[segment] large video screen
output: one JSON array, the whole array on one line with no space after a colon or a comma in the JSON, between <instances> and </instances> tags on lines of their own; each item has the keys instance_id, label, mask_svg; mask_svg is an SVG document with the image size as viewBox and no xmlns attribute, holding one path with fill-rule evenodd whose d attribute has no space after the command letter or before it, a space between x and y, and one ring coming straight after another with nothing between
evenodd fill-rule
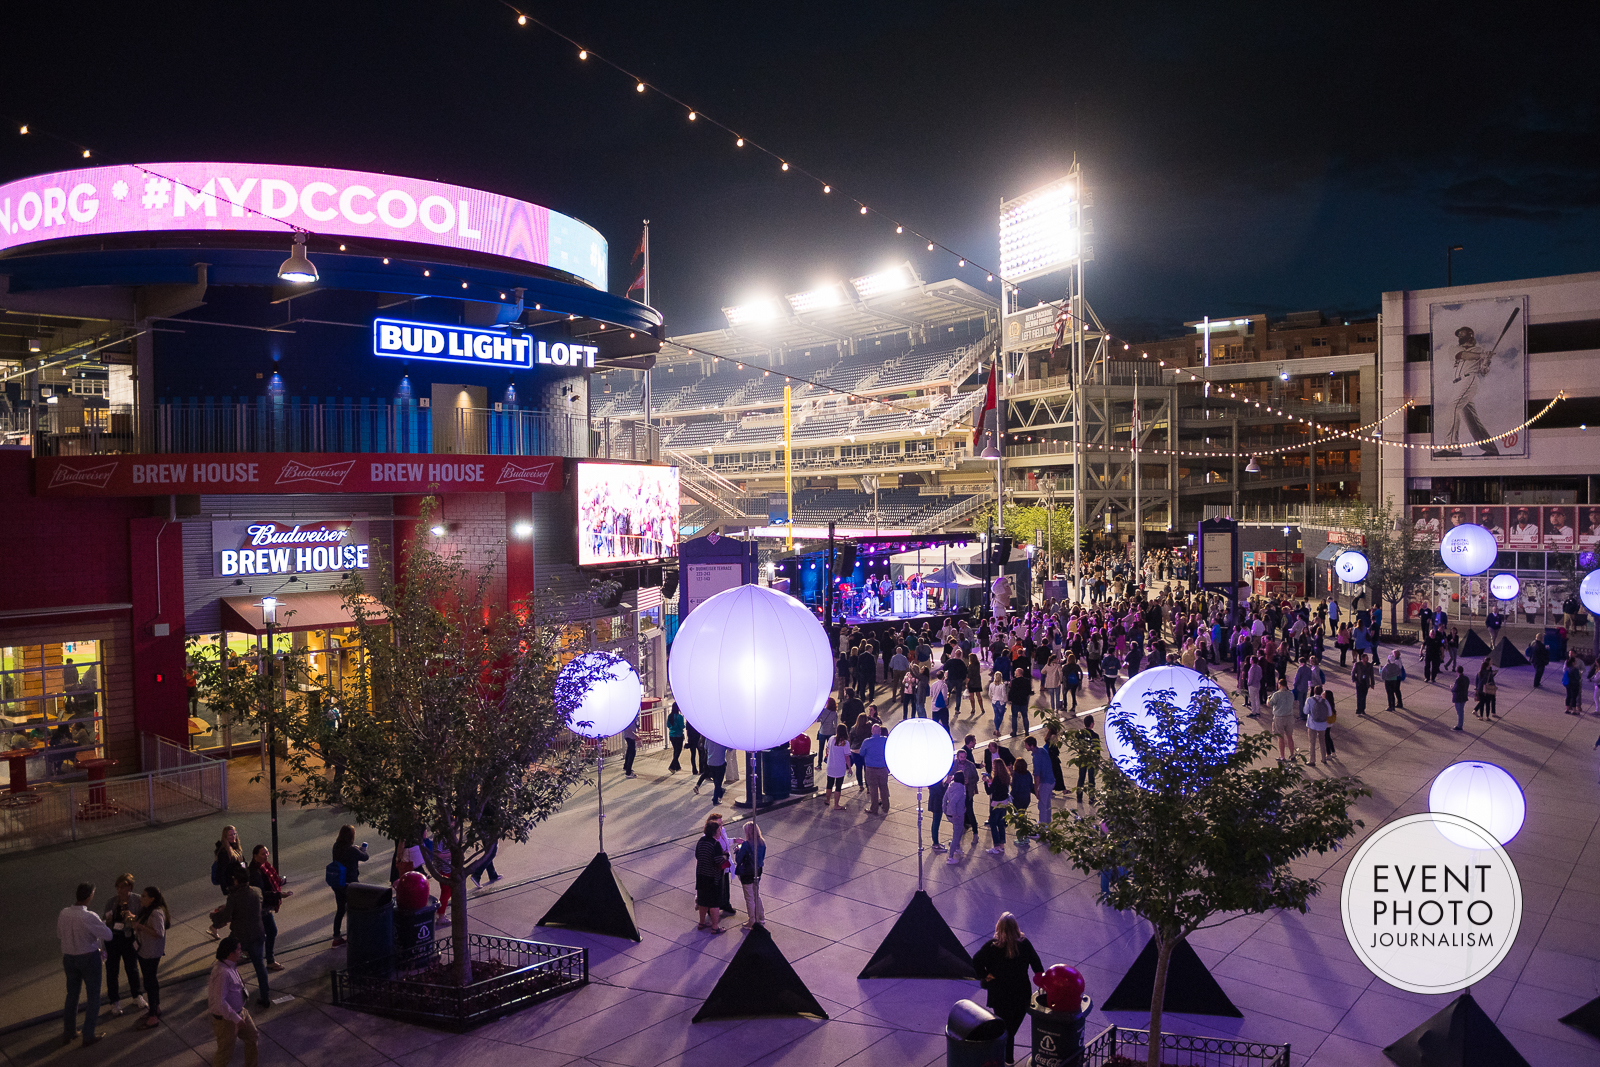
<instances>
[{"instance_id":1,"label":"large video screen","mask_svg":"<svg viewBox=\"0 0 1600 1067\"><path fill-rule=\"evenodd\" d=\"M675 555L680 512L678 467L579 462L577 466L579 565L588 565L662 558Z\"/></svg>"}]
</instances>

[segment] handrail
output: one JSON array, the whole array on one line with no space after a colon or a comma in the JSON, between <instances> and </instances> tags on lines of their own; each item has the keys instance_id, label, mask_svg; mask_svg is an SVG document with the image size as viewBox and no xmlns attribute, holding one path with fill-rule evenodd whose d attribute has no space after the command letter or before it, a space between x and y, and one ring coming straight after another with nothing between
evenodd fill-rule
<instances>
[{"instance_id":1,"label":"handrail","mask_svg":"<svg viewBox=\"0 0 1600 1067\"><path fill-rule=\"evenodd\" d=\"M940 530L993 501L996 497L993 491L986 490L970 498L942 510L916 524L912 530L913 535L929 534Z\"/></svg>"}]
</instances>

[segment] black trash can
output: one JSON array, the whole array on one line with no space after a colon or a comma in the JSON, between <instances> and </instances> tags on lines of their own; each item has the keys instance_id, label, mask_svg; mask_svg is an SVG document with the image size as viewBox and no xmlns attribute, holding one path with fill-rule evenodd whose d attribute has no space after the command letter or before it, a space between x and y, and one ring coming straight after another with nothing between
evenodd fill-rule
<instances>
[{"instance_id":1,"label":"black trash can","mask_svg":"<svg viewBox=\"0 0 1600 1067\"><path fill-rule=\"evenodd\" d=\"M390 886L350 882L345 889L348 908L347 968L353 974L386 976L392 972L392 959L394 948L393 892Z\"/></svg>"},{"instance_id":2,"label":"black trash can","mask_svg":"<svg viewBox=\"0 0 1600 1067\"><path fill-rule=\"evenodd\" d=\"M1007 1048L1007 1028L1005 1022L987 1009L970 1000L960 1000L951 1007L947 1020L947 1067L1004 1067Z\"/></svg>"},{"instance_id":3,"label":"black trash can","mask_svg":"<svg viewBox=\"0 0 1600 1067\"><path fill-rule=\"evenodd\" d=\"M1082 1058L1086 1020L1092 1008L1092 998L1086 994L1082 995L1078 1013L1050 1010L1041 995L1036 996L1028 1011L1031 1023L1032 1047L1032 1067L1079 1067Z\"/></svg>"},{"instance_id":4,"label":"black trash can","mask_svg":"<svg viewBox=\"0 0 1600 1067\"><path fill-rule=\"evenodd\" d=\"M430 896L424 908L413 911L396 910L394 914L394 945L396 964L400 969L413 970L425 967L432 961L437 915L437 901Z\"/></svg>"},{"instance_id":5,"label":"black trash can","mask_svg":"<svg viewBox=\"0 0 1600 1067\"><path fill-rule=\"evenodd\" d=\"M811 793L816 791L816 787L814 774L815 766L811 756L790 756L791 774L791 791L796 794Z\"/></svg>"},{"instance_id":6,"label":"black trash can","mask_svg":"<svg viewBox=\"0 0 1600 1067\"><path fill-rule=\"evenodd\" d=\"M792 774L787 742L761 753L761 786L763 797L762 804L784 799L790 796Z\"/></svg>"}]
</instances>

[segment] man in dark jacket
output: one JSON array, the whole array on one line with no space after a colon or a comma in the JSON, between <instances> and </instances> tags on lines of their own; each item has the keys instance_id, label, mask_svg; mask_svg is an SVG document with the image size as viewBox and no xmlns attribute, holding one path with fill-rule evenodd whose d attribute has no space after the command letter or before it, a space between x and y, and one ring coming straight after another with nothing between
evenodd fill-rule
<instances>
[{"instance_id":1,"label":"man in dark jacket","mask_svg":"<svg viewBox=\"0 0 1600 1067\"><path fill-rule=\"evenodd\" d=\"M1367 696L1374 680L1374 669L1365 652L1360 652L1357 657L1357 661L1352 667L1350 676L1356 690L1356 715L1365 717Z\"/></svg>"},{"instance_id":2,"label":"man in dark jacket","mask_svg":"<svg viewBox=\"0 0 1600 1067\"><path fill-rule=\"evenodd\" d=\"M257 889L249 885L247 872L242 867L236 872L231 873L226 902L211 913L211 927L213 931L227 923L230 935L238 940L241 948L252 962L257 980L257 1006L263 1009L271 1008L265 954L265 921L263 915L263 897Z\"/></svg>"},{"instance_id":3,"label":"man in dark jacket","mask_svg":"<svg viewBox=\"0 0 1600 1067\"><path fill-rule=\"evenodd\" d=\"M1462 667L1458 666L1456 676L1453 682L1451 699L1457 713L1458 723L1453 729L1458 732L1464 730L1464 710L1469 691L1469 681Z\"/></svg>"},{"instance_id":4,"label":"man in dark jacket","mask_svg":"<svg viewBox=\"0 0 1600 1067\"><path fill-rule=\"evenodd\" d=\"M1542 688L1542 679L1550 659L1550 654L1547 647L1541 639L1536 638L1529 646L1528 655L1535 669L1533 688Z\"/></svg>"},{"instance_id":5,"label":"man in dark jacket","mask_svg":"<svg viewBox=\"0 0 1600 1067\"><path fill-rule=\"evenodd\" d=\"M1033 691L1032 678L1027 668L1019 666L1014 669L1013 676L1008 688L1007 694L1011 709L1012 734L1020 736L1029 733L1029 714L1028 707Z\"/></svg>"}]
</instances>

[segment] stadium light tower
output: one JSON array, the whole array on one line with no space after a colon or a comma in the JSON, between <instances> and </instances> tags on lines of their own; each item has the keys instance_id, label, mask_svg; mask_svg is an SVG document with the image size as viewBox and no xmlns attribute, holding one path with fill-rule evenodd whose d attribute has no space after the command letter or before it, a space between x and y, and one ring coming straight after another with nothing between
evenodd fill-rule
<instances>
[{"instance_id":1,"label":"stadium light tower","mask_svg":"<svg viewBox=\"0 0 1600 1067\"><path fill-rule=\"evenodd\" d=\"M1084 510L1082 458L1082 387L1084 367L1083 295L1084 229L1082 176L1076 161L1066 176L999 205L999 241L1001 284L1001 363L1008 371L1006 318L1018 312L1016 284L1064 270L1068 272L1061 336L1064 342L1070 329L1071 379L1075 391L1073 405L1073 589L1076 596L1082 571L1080 526Z\"/></svg>"}]
</instances>

